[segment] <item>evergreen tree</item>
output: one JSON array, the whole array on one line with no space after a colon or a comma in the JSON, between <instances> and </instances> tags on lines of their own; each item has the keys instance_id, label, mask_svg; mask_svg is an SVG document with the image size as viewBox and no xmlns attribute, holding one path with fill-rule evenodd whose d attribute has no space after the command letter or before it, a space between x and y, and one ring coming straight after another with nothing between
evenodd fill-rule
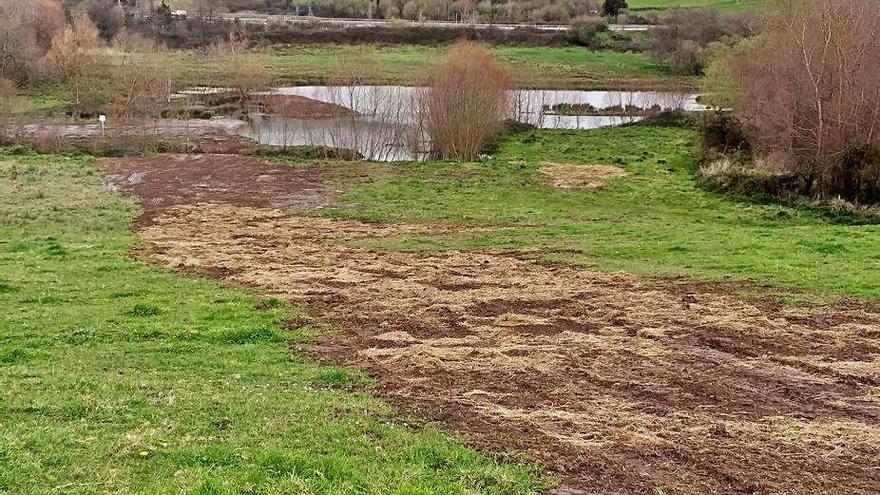
<instances>
[{"instance_id":1,"label":"evergreen tree","mask_svg":"<svg viewBox=\"0 0 880 495\"><path fill-rule=\"evenodd\" d=\"M627 9L628 5L627 0L604 0L603 11L605 16L611 16L618 17L620 10Z\"/></svg>"}]
</instances>

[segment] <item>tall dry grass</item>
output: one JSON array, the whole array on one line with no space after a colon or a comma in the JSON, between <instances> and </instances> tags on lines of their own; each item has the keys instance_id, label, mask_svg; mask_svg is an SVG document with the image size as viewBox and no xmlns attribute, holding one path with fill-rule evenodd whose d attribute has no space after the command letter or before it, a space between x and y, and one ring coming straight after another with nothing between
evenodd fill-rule
<instances>
[{"instance_id":1,"label":"tall dry grass","mask_svg":"<svg viewBox=\"0 0 880 495\"><path fill-rule=\"evenodd\" d=\"M422 104L424 114L423 123L437 155L443 159L470 160L477 158L481 151L501 129L509 112L508 97L509 77L498 65L486 49L474 42L459 42L453 47L446 60L435 69Z\"/></svg>"}]
</instances>

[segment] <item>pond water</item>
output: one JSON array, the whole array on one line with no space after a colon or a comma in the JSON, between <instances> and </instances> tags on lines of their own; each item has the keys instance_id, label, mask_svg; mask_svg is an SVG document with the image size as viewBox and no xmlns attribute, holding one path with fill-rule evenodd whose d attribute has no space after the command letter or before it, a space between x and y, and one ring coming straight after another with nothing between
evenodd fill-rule
<instances>
[{"instance_id":1,"label":"pond water","mask_svg":"<svg viewBox=\"0 0 880 495\"><path fill-rule=\"evenodd\" d=\"M328 119L306 119L271 116L254 118L242 131L244 135L261 143L279 146L316 145L356 149L368 159L385 161L423 159L430 146L429 139L419 125L419 101L426 88L394 86L300 86L275 89L271 94L299 96L346 107L358 113L354 116ZM678 92L585 91L557 90L516 90L509 93L511 119L546 129L592 129L639 121L641 116L595 116L561 115L553 111L554 105L590 105L597 109L672 109L695 110L704 108L697 103L695 94Z\"/></svg>"}]
</instances>

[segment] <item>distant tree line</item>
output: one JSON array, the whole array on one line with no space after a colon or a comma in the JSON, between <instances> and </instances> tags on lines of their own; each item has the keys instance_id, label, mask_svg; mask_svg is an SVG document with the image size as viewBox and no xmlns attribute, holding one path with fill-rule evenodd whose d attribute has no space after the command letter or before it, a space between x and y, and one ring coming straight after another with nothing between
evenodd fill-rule
<instances>
[{"instance_id":1,"label":"distant tree line","mask_svg":"<svg viewBox=\"0 0 880 495\"><path fill-rule=\"evenodd\" d=\"M218 12L254 11L270 13L305 14L309 12L319 17L379 18L388 19L500 22L567 22L577 17L602 15L617 16L628 7L626 0L196 0L187 3L190 17L206 16ZM105 26L110 29L129 11L154 13L164 4L173 9L177 7L172 0L65 0L64 5L68 10L80 7L86 8L103 34Z\"/></svg>"}]
</instances>

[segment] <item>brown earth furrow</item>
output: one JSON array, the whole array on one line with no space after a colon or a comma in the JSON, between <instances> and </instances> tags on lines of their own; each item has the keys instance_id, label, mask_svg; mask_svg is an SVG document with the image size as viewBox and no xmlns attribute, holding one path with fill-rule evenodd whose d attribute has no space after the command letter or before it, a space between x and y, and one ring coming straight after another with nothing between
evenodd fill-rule
<instances>
[{"instance_id":1,"label":"brown earth furrow","mask_svg":"<svg viewBox=\"0 0 880 495\"><path fill-rule=\"evenodd\" d=\"M148 262L183 270L207 273L303 304L317 322L334 328L313 347L316 356L365 369L378 379L376 391L399 408L402 414L460 432L476 447L494 453L523 452L559 474L569 493L661 493L880 494L880 390L873 383L880 370L880 311L853 303L817 308L774 307L738 298L699 282L688 288L682 279L669 287L628 275L594 272L570 266L534 262L508 252L389 252L356 247L378 237L454 232L463 227L437 224L396 225L302 216L271 209L276 190L250 191L246 199L222 191L210 204L193 204L207 198L195 194L147 211L150 220L138 223L144 245L137 254ZM147 204L155 193L181 198L179 192L131 186L129 190ZM306 190L320 190L320 171L284 179L307 181Z\"/></svg>"}]
</instances>

